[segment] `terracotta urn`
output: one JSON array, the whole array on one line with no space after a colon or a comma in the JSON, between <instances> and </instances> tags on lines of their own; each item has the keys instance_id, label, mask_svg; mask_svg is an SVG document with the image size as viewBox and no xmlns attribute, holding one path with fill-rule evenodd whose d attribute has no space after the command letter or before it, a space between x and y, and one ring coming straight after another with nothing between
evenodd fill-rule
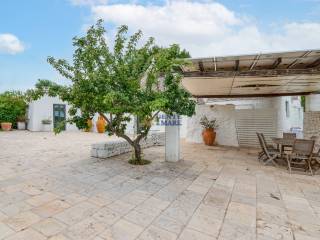
<instances>
[{"instance_id":1,"label":"terracotta urn","mask_svg":"<svg viewBox=\"0 0 320 240\"><path fill-rule=\"evenodd\" d=\"M12 128L12 123L8 122L2 122L1 125L2 130L5 131L10 131Z\"/></svg>"},{"instance_id":2,"label":"terracotta urn","mask_svg":"<svg viewBox=\"0 0 320 240\"><path fill-rule=\"evenodd\" d=\"M84 129L85 132L91 132L93 126L93 122L92 119L88 119L87 122L88 128Z\"/></svg>"},{"instance_id":3,"label":"terracotta urn","mask_svg":"<svg viewBox=\"0 0 320 240\"><path fill-rule=\"evenodd\" d=\"M101 116L99 116L97 122L96 120L96 125L98 133L104 133L105 131L106 123L105 119Z\"/></svg>"},{"instance_id":4,"label":"terracotta urn","mask_svg":"<svg viewBox=\"0 0 320 240\"><path fill-rule=\"evenodd\" d=\"M204 129L202 133L203 140L205 144L209 146L213 146L215 142L216 134L216 133L213 128L206 128L208 129Z\"/></svg>"}]
</instances>

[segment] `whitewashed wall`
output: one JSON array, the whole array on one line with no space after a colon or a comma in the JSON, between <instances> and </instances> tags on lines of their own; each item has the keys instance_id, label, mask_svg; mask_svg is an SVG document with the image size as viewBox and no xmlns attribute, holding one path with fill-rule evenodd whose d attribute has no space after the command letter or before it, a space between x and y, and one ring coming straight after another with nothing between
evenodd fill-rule
<instances>
[{"instance_id":1,"label":"whitewashed wall","mask_svg":"<svg viewBox=\"0 0 320 240\"><path fill-rule=\"evenodd\" d=\"M28 130L33 131L43 131L44 127L41 120L48 119L52 120L52 123L50 125L50 130L53 131L53 104L65 104L66 106L66 116L68 119L68 111L70 108L70 106L57 97L52 97L44 96L38 100L34 101L29 104L28 113ZM66 131L78 131L77 127L74 125L67 123L66 127Z\"/></svg>"},{"instance_id":2,"label":"whitewashed wall","mask_svg":"<svg viewBox=\"0 0 320 240\"><path fill-rule=\"evenodd\" d=\"M213 105L211 106L207 105L196 105L196 114L192 117L187 119L187 128L186 139L188 142L203 143L202 136L202 128L199 122L202 116L206 115L209 119L216 118L219 124L219 128L216 130L217 134L216 140L217 144L221 145L234 146L238 146L237 134L236 134L235 111L235 105Z\"/></svg>"}]
</instances>

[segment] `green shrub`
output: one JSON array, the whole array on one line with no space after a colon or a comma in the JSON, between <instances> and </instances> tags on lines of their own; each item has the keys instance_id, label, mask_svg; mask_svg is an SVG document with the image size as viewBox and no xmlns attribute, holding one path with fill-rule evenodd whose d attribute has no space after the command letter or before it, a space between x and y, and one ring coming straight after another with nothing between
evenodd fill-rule
<instances>
[{"instance_id":1,"label":"green shrub","mask_svg":"<svg viewBox=\"0 0 320 240\"><path fill-rule=\"evenodd\" d=\"M18 91L7 91L5 92L0 94L0 122L10 122L15 124L18 118L21 117L25 116L26 112L27 104L25 100L24 94Z\"/></svg>"}]
</instances>

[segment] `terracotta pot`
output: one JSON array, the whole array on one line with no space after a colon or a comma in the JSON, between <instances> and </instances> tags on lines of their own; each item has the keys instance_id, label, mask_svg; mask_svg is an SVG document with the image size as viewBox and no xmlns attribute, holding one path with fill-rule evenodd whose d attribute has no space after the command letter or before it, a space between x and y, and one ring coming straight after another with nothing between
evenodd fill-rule
<instances>
[{"instance_id":1,"label":"terracotta pot","mask_svg":"<svg viewBox=\"0 0 320 240\"><path fill-rule=\"evenodd\" d=\"M2 130L5 131L10 131L12 127L12 123L6 122L2 122L1 125Z\"/></svg>"},{"instance_id":2,"label":"terracotta pot","mask_svg":"<svg viewBox=\"0 0 320 240\"><path fill-rule=\"evenodd\" d=\"M209 146L213 146L215 142L216 135L216 131L215 133L214 129L204 129L202 133L204 143Z\"/></svg>"},{"instance_id":3,"label":"terracotta pot","mask_svg":"<svg viewBox=\"0 0 320 240\"><path fill-rule=\"evenodd\" d=\"M97 129L98 133L103 133L105 132L106 122L104 118L100 116L99 116L97 121L96 124Z\"/></svg>"},{"instance_id":4,"label":"terracotta pot","mask_svg":"<svg viewBox=\"0 0 320 240\"><path fill-rule=\"evenodd\" d=\"M93 121L90 119L88 119L87 122L88 128L84 129L85 132L91 132L93 124Z\"/></svg>"}]
</instances>

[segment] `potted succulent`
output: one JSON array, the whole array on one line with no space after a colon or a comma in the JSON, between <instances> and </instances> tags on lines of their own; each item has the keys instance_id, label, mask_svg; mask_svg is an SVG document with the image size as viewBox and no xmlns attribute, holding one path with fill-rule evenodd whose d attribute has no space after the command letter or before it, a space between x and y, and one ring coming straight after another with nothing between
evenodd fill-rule
<instances>
[{"instance_id":1,"label":"potted succulent","mask_svg":"<svg viewBox=\"0 0 320 240\"><path fill-rule=\"evenodd\" d=\"M50 132L52 130L51 126L52 120L48 118L46 119L44 119L41 121L43 126L43 131L48 132Z\"/></svg>"},{"instance_id":2,"label":"potted succulent","mask_svg":"<svg viewBox=\"0 0 320 240\"><path fill-rule=\"evenodd\" d=\"M216 133L215 130L219 127L216 119L209 120L207 117L208 116L203 116L200 121L200 124L203 128L202 135L204 143L209 146L213 146L215 142L216 137Z\"/></svg>"},{"instance_id":3,"label":"potted succulent","mask_svg":"<svg viewBox=\"0 0 320 240\"><path fill-rule=\"evenodd\" d=\"M25 130L26 128L26 116L24 115L22 115L18 117L17 120L17 129L20 130Z\"/></svg>"}]
</instances>

